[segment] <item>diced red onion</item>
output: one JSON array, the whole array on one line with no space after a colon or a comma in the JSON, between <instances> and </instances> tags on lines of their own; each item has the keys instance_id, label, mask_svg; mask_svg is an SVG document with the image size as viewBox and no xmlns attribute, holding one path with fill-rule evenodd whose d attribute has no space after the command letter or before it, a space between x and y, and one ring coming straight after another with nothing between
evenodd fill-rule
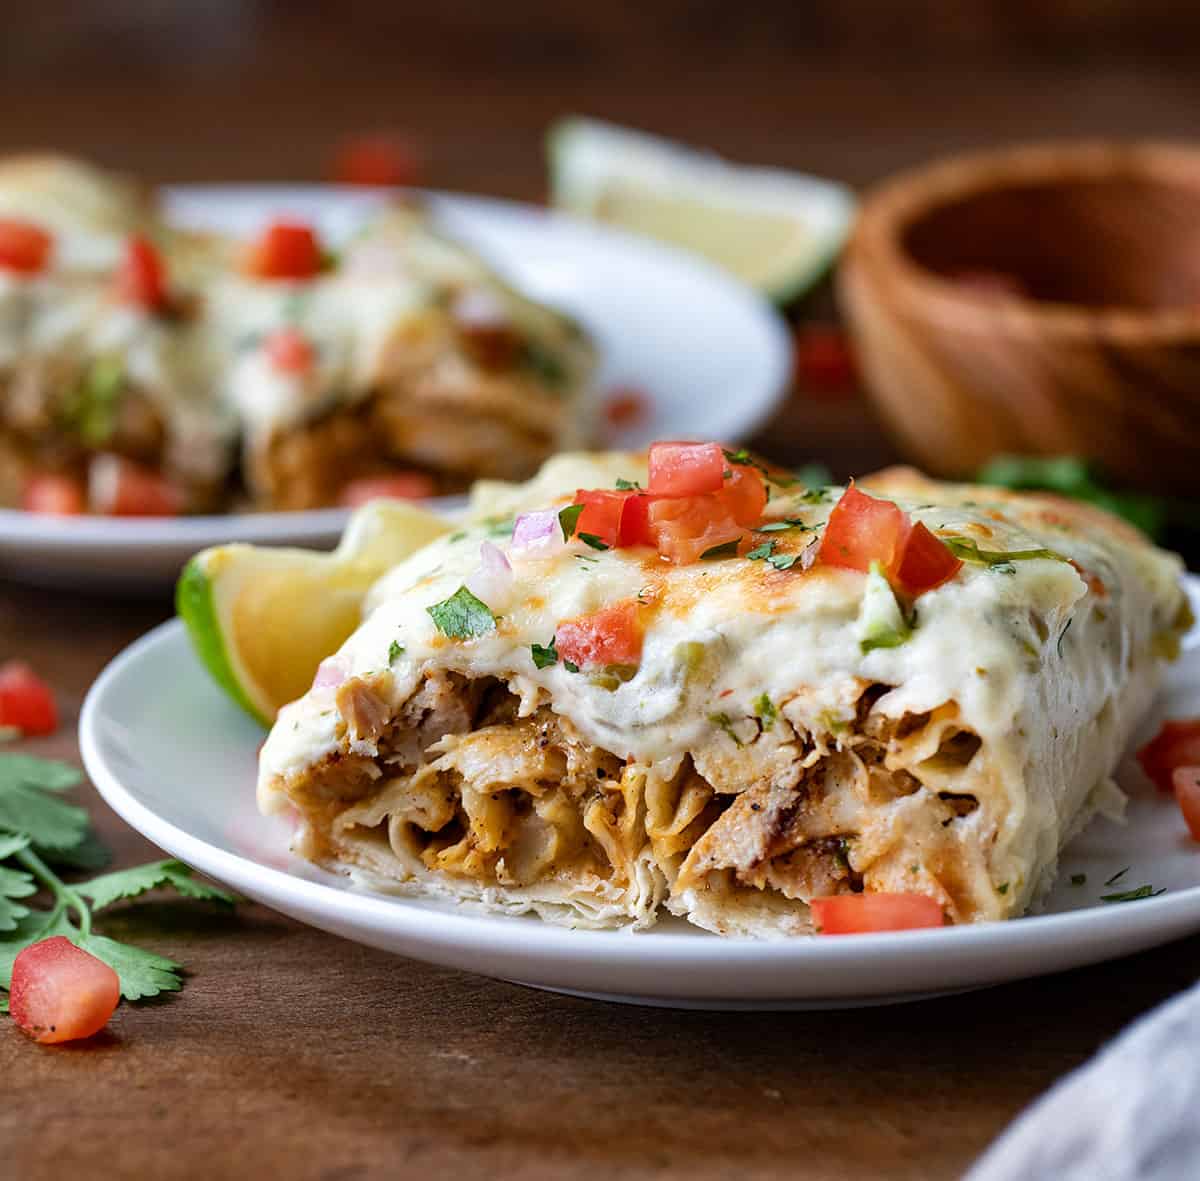
<instances>
[{"instance_id":1,"label":"diced red onion","mask_svg":"<svg viewBox=\"0 0 1200 1181\"><path fill-rule=\"evenodd\" d=\"M504 552L490 541L482 541L480 548L480 564L466 580L466 586L473 594L492 609L497 610L506 605L511 595L514 579L512 568Z\"/></svg>"},{"instance_id":2,"label":"diced red onion","mask_svg":"<svg viewBox=\"0 0 1200 1181\"><path fill-rule=\"evenodd\" d=\"M349 669L341 656L333 656L323 660L319 665L311 688L315 689L339 686L349 677Z\"/></svg>"},{"instance_id":3,"label":"diced red onion","mask_svg":"<svg viewBox=\"0 0 1200 1181\"><path fill-rule=\"evenodd\" d=\"M516 520L513 533L513 556L518 557L549 557L566 547L557 511L545 510L519 515Z\"/></svg>"}]
</instances>

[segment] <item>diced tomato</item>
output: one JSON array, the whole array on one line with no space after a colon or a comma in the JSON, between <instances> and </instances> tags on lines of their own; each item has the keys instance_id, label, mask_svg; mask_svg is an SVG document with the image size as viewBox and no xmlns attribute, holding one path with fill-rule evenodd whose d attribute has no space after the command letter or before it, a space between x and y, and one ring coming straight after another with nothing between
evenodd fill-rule
<instances>
[{"instance_id":1,"label":"diced tomato","mask_svg":"<svg viewBox=\"0 0 1200 1181\"><path fill-rule=\"evenodd\" d=\"M964 565L947 546L920 522L913 523L900 508L891 502L869 496L851 484L831 512L817 555L817 562L826 565L865 572L877 561L895 586L913 598L951 579Z\"/></svg>"},{"instance_id":2,"label":"diced tomato","mask_svg":"<svg viewBox=\"0 0 1200 1181\"><path fill-rule=\"evenodd\" d=\"M69 516L82 514L85 510L85 492L81 481L65 474L41 473L31 476L26 482L22 499L22 508L28 512L50 515Z\"/></svg>"},{"instance_id":3,"label":"diced tomato","mask_svg":"<svg viewBox=\"0 0 1200 1181\"><path fill-rule=\"evenodd\" d=\"M615 665L635 666L640 663L644 631L637 602L631 599L622 601L592 614L559 623L555 635L555 644L561 658L582 668Z\"/></svg>"},{"instance_id":4,"label":"diced tomato","mask_svg":"<svg viewBox=\"0 0 1200 1181\"><path fill-rule=\"evenodd\" d=\"M757 525L761 520L768 498L767 488L762 475L752 467L744 465L733 465L729 477L717 494L738 523L746 527Z\"/></svg>"},{"instance_id":5,"label":"diced tomato","mask_svg":"<svg viewBox=\"0 0 1200 1181\"><path fill-rule=\"evenodd\" d=\"M796 374L802 387L810 394L841 397L855 390L857 374L853 355L846 334L836 326L812 324L800 327L796 332L795 343Z\"/></svg>"},{"instance_id":6,"label":"diced tomato","mask_svg":"<svg viewBox=\"0 0 1200 1181\"><path fill-rule=\"evenodd\" d=\"M1144 772L1160 791L1168 793L1174 789L1173 773L1176 768L1184 766L1200 765L1200 719L1166 722L1152 741L1141 748L1136 756Z\"/></svg>"},{"instance_id":7,"label":"diced tomato","mask_svg":"<svg viewBox=\"0 0 1200 1181\"><path fill-rule=\"evenodd\" d=\"M657 442L651 446L649 452L649 477L647 489L650 494L675 497L690 496L720 491L723 486L727 467L722 448L717 443Z\"/></svg>"},{"instance_id":8,"label":"diced tomato","mask_svg":"<svg viewBox=\"0 0 1200 1181\"><path fill-rule=\"evenodd\" d=\"M579 516L574 535L579 536L585 533L595 537L611 548L620 544L620 526L625 504L632 494L623 490L581 490L576 491L575 502L584 506Z\"/></svg>"},{"instance_id":9,"label":"diced tomato","mask_svg":"<svg viewBox=\"0 0 1200 1181\"><path fill-rule=\"evenodd\" d=\"M1172 780L1175 795L1192 838L1200 842L1200 765L1183 765L1175 768L1172 773Z\"/></svg>"},{"instance_id":10,"label":"diced tomato","mask_svg":"<svg viewBox=\"0 0 1200 1181\"><path fill-rule=\"evenodd\" d=\"M339 505L355 508L376 499L422 499L432 496L435 491L435 483L429 475L416 471L404 471L391 474L363 477L351 481L344 485L339 496Z\"/></svg>"},{"instance_id":11,"label":"diced tomato","mask_svg":"<svg viewBox=\"0 0 1200 1181\"><path fill-rule=\"evenodd\" d=\"M20 219L0 218L0 268L26 274L36 274L44 270L48 262L53 244L53 238L37 225Z\"/></svg>"},{"instance_id":12,"label":"diced tomato","mask_svg":"<svg viewBox=\"0 0 1200 1181\"><path fill-rule=\"evenodd\" d=\"M302 332L293 328L282 328L272 333L266 340L264 346L268 359L274 368L284 373L301 374L308 372L315 362L316 352L311 342Z\"/></svg>"},{"instance_id":13,"label":"diced tomato","mask_svg":"<svg viewBox=\"0 0 1200 1181\"><path fill-rule=\"evenodd\" d=\"M157 311L167 304L167 290L165 264L157 247L143 235L135 234L127 241L124 257L117 271L115 280L118 297L124 301L149 311Z\"/></svg>"},{"instance_id":14,"label":"diced tomato","mask_svg":"<svg viewBox=\"0 0 1200 1181\"><path fill-rule=\"evenodd\" d=\"M864 572L868 571L872 562L880 562L888 572L898 568L909 529L909 524L902 510L892 502L871 497L851 484L831 512L818 552L818 560L821 564Z\"/></svg>"},{"instance_id":15,"label":"diced tomato","mask_svg":"<svg viewBox=\"0 0 1200 1181\"><path fill-rule=\"evenodd\" d=\"M315 276L321 269L321 251L313 228L307 224L285 220L279 220L270 224L249 250L245 265L248 273L259 278L301 280Z\"/></svg>"},{"instance_id":16,"label":"diced tomato","mask_svg":"<svg viewBox=\"0 0 1200 1181\"><path fill-rule=\"evenodd\" d=\"M646 418L650 405L650 398L642 391L632 387L617 387L609 392L605 399L603 409L605 419L610 426L618 429L635 424Z\"/></svg>"},{"instance_id":17,"label":"diced tomato","mask_svg":"<svg viewBox=\"0 0 1200 1181\"><path fill-rule=\"evenodd\" d=\"M11 1015L19 1027L37 1042L49 1044L91 1037L103 1029L112 1015L120 999L120 982L117 973L107 964L79 948L64 936L59 935L33 944L20 951L13 965L10 995Z\"/></svg>"},{"instance_id":18,"label":"diced tomato","mask_svg":"<svg viewBox=\"0 0 1200 1181\"><path fill-rule=\"evenodd\" d=\"M419 183L422 170L420 154L410 139L398 133L377 133L346 138L339 146L332 161L331 176L336 183L363 186L409 186Z\"/></svg>"},{"instance_id":19,"label":"diced tomato","mask_svg":"<svg viewBox=\"0 0 1200 1181\"><path fill-rule=\"evenodd\" d=\"M912 525L903 548L896 576L900 588L908 594L915 597L944 583L954 577L963 566L963 562L935 535L920 521Z\"/></svg>"},{"instance_id":20,"label":"diced tomato","mask_svg":"<svg viewBox=\"0 0 1200 1181\"><path fill-rule=\"evenodd\" d=\"M708 550L743 538L745 531L718 493L701 496L652 499L648 509L650 528L660 555L676 565L688 564L697 560Z\"/></svg>"},{"instance_id":21,"label":"diced tomato","mask_svg":"<svg viewBox=\"0 0 1200 1181\"><path fill-rule=\"evenodd\" d=\"M48 685L36 675L28 664L11 659L0 666L0 727L14 727L24 735L37 736L53 734L58 728L58 715L54 695Z\"/></svg>"},{"instance_id":22,"label":"diced tomato","mask_svg":"<svg viewBox=\"0 0 1200 1181\"><path fill-rule=\"evenodd\" d=\"M656 539L650 523L649 514L651 498L642 492L630 492L626 496L623 506L619 529L618 545L622 547L642 545L653 546Z\"/></svg>"},{"instance_id":23,"label":"diced tomato","mask_svg":"<svg viewBox=\"0 0 1200 1181\"><path fill-rule=\"evenodd\" d=\"M184 498L180 490L164 477L144 466L121 456L107 453L94 456L89 466L88 491L90 506L94 512L104 515L123 517L156 516L175 516L184 509Z\"/></svg>"},{"instance_id":24,"label":"diced tomato","mask_svg":"<svg viewBox=\"0 0 1200 1181\"><path fill-rule=\"evenodd\" d=\"M944 926L945 918L941 905L930 896L914 893L872 893L868 892L811 899L810 905L816 930L819 935L836 935L913 929Z\"/></svg>"}]
</instances>

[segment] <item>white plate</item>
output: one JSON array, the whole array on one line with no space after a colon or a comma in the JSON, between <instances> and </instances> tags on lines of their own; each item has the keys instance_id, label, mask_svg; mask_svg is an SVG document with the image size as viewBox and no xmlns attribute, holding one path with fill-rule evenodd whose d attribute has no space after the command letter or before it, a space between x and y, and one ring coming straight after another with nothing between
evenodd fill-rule
<instances>
[{"instance_id":1,"label":"white plate","mask_svg":"<svg viewBox=\"0 0 1200 1181\"><path fill-rule=\"evenodd\" d=\"M355 889L346 879L318 870L288 853L286 825L258 816L254 801L256 754L263 732L224 698L195 661L180 623L159 627L118 656L95 683L83 708L80 736L84 762L95 786L117 813L154 843L251 898L321 929L398 954L541 987L627 1001L683 1007L831 1007L880 1003L993 984L1087 964L1136 951L1200 930L1200 848L1189 839L1177 807L1154 791L1127 759L1119 777L1132 797L1126 826L1096 819L1068 849L1044 915L1007 922L889 934L763 941L718 938L676 921L643 933L572 931L529 918L486 916L449 903L423 902ZM1140 740L1152 734L1161 716L1200 714L1200 649L1193 644L1172 670L1160 707L1141 729ZM1099 904L1100 895L1149 883L1167 890L1159 897L1123 904ZM1086 885L1071 886L1071 874L1086 873ZM1194 601L1200 580L1188 578ZM1104 883L1129 866L1115 886Z\"/></svg>"},{"instance_id":2,"label":"white plate","mask_svg":"<svg viewBox=\"0 0 1200 1181\"><path fill-rule=\"evenodd\" d=\"M646 240L533 207L488 199L428 193L438 221L456 236L475 246L520 288L577 316L598 342L601 358L597 392L628 384L649 393L653 408L644 420L608 440L615 446L637 447L664 436L742 440L765 422L786 390L791 358L788 334L776 312L760 297L703 260ZM342 510L209 516L177 520L49 519L0 508L0 574L29 580L63 582L81 587L148 584L158 590L198 548L233 540L275 544L331 545L341 533L346 514ZM248 235L270 216L288 212L314 221L331 241L343 240L383 198L373 193L322 186L187 186L167 190L167 213L176 223Z\"/></svg>"}]
</instances>

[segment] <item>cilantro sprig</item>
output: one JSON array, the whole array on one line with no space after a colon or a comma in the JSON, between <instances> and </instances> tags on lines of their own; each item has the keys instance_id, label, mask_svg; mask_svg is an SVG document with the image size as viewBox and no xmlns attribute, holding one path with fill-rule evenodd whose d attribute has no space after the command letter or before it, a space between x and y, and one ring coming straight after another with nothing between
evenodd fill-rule
<instances>
[{"instance_id":1,"label":"cilantro sprig","mask_svg":"<svg viewBox=\"0 0 1200 1181\"><path fill-rule=\"evenodd\" d=\"M426 608L439 631L448 637L459 639L473 639L494 631L496 627L496 619L489 607L478 598L464 585L447 599Z\"/></svg>"},{"instance_id":2,"label":"cilantro sprig","mask_svg":"<svg viewBox=\"0 0 1200 1181\"><path fill-rule=\"evenodd\" d=\"M59 794L81 783L82 775L65 763L14 753L0 753L0 990L8 991L15 959L26 946L60 934L111 966L120 977L122 997L134 1001L182 988L181 965L153 952L109 938L93 929L94 915L118 901L135 898L149 890L167 887L188 898L232 905L236 898L222 889L195 879L186 864L170 859L103 874L70 885L60 874L64 867L96 869L109 857L90 827L86 811L59 798ZM8 1010L7 997L0 995L0 1012ZM30 905L40 897L46 899L42 905Z\"/></svg>"}]
</instances>

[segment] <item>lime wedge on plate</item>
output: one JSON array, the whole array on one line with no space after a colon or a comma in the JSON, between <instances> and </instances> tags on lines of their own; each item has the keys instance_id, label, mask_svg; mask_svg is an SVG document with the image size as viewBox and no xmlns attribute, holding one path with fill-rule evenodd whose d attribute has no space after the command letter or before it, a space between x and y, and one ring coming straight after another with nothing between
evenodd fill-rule
<instances>
[{"instance_id":1,"label":"lime wedge on plate","mask_svg":"<svg viewBox=\"0 0 1200 1181\"><path fill-rule=\"evenodd\" d=\"M200 659L219 685L244 709L264 725L271 725L279 708L308 690L320 661L335 651L359 624L363 595L380 576L423 545L453 528L452 524L412 505L396 501L375 501L354 512L337 549L328 553L299 549L233 544L209 548L192 557L181 575L176 590L176 606Z\"/></svg>"},{"instance_id":2,"label":"lime wedge on plate","mask_svg":"<svg viewBox=\"0 0 1200 1181\"><path fill-rule=\"evenodd\" d=\"M553 203L562 209L665 241L705 256L777 302L788 303L809 289L829 267L844 242L854 211L854 196L843 185L787 170L738 166L658 137L590 119L570 118L551 127L548 143Z\"/></svg>"}]
</instances>

